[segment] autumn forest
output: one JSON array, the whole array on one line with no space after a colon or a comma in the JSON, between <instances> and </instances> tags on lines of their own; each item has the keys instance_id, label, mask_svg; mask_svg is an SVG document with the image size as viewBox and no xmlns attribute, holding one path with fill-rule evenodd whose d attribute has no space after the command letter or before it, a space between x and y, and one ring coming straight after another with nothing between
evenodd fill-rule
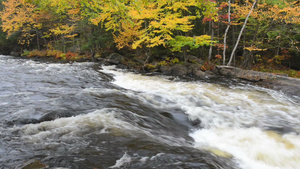
<instances>
[{"instance_id":1,"label":"autumn forest","mask_svg":"<svg viewBox=\"0 0 300 169\"><path fill-rule=\"evenodd\" d=\"M202 60L203 65L199 65L205 70L210 69L212 65L228 65L261 71L287 74L293 77L300 77L300 1L290 0L159 0L37 0L1 0L1 11L0 52L5 55L13 51L25 56L53 57L57 59L76 59L84 57L102 57L111 53L119 53L144 60L145 65L165 64L169 62L184 64L189 56L194 56Z\"/></svg>"}]
</instances>

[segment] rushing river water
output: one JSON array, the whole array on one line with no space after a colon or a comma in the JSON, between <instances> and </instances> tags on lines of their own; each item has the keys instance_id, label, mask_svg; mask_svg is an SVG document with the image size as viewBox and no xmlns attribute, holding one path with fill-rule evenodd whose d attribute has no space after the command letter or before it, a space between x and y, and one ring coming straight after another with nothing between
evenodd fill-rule
<instances>
[{"instance_id":1,"label":"rushing river water","mask_svg":"<svg viewBox=\"0 0 300 169\"><path fill-rule=\"evenodd\" d=\"M193 168L212 169L216 168L267 169L298 169L300 165L300 107L299 103L279 92L261 88L244 83L218 82L214 83L202 82L186 82L166 77L152 76L144 76L119 70L111 66L99 66L94 63L77 63L67 64L38 62L30 60L17 59L7 56L0 56L0 168L14 168L31 159L37 159L52 167L63 167L72 169L105 168Z\"/></svg>"}]
</instances>

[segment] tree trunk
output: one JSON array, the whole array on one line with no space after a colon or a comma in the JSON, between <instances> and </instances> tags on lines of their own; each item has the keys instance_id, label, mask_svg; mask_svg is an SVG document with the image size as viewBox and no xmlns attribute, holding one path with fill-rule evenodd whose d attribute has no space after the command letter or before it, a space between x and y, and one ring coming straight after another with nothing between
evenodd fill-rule
<instances>
[{"instance_id":1,"label":"tree trunk","mask_svg":"<svg viewBox=\"0 0 300 169\"><path fill-rule=\"evenodd\" d=\"M247 69L251 69L254 62L253 51L248 51L246 48L243 53L243 56L245 59L242 64L241 66ZM257 23L256 29L254 34L253 39L251 43L250 48L253 47L253 46L255 43L257 39L257 36L259 28L259 24L260 24L258 20Z\"/></svg>"},{"instance_id":2,"label":"tree trunk","mask_svg":"<svg viewBox=\"0 0 300 169\"><path fill-rule=\"evenodd\" d=\"M234 55L238 45L241 37L244 30L249 17L251 14L254 7L257 2L257 0L255 0L252 6L250 11L247 16L244 23L239 35L237 41L231 54L230 59L227 65L228 66L230 66Z\"/></svg>"},{"instance_id":3,"label":"tree trunk","mask_svg":"<svg viewBox=\"0 0 300 169\"><path fill-rule=\"evenodd\" d=\"M39 37L37 29L36 30L36 36L37 42L38 50L40 50L40 44Z\"/></svg>"},{"instance_id":4,"label":"tree trunk","mask_svg":"<svg viewBox=\"0 0 300 169\"><path fill-rule=\"evenodd\" d=\"M225 31L224 38L224 42L223 57L223 65L225 65L226 55L226 47L227 45L226 40L227 36L231 23L230 15L231 15L230 11L231 5L230 0L228 0L228 23L227 27Z\"/></svg>"},{"instance_id":5,"label":"tree trunk","mask_svg":"<svg viewBox=\"0 0 300 169\"><path fill-rule=\"evenodd\" d=\"M211 32L212 30L211 37L212 42L214 38L214 21L211 21ZM211 43L210 46L208 60L209 62L211 60L212 54L213 43Z\"/></svg>"},{"instance_id":6,"label":"tree trunk","mask_svg":"<svg viewBox=\"0 0 300 169\"><path fill-rule=\"evenodd\" d=\"M244 67L246 69L251 69L253 64L254 59L253 57L253 53L252 51L244 50L243 55L243 56L245 59L242 65L242 67Z\"/></svg>"},{"instance_id":7,"label":"tree trunk","mask_svg":"<svg viewBox=\"0 0 300 169\"><path fill-rule=\"evenodd\" d=\"M63 44L63 52L66 53L66 45L65 38L62 34Z\"/></svg>"},{"instance_id":8,"label":"tree trunk","mask_svg":"<svg viewBox=\"0 0 300 169\"><path fill-rule=\"evenodd\" d=\"M144 61L143 68L142 67L143 71L146 71L144 69L147 63L148 63L151 56L151 48L150 48L146 49L146 51L145 56L146 54L146 60Z\"/></svg>"},{"instance_id":9,"label":"tree trunk","mask_svg":"<svg viewBox=\"0 0 300 169\"><path fill-rule=\"evenodd\" d=\"M185 62L187 61L188 49L188 48L189 47L185 46L183 47L182 48L183 54L183 58Z\"/></svg>"}]
</instances>

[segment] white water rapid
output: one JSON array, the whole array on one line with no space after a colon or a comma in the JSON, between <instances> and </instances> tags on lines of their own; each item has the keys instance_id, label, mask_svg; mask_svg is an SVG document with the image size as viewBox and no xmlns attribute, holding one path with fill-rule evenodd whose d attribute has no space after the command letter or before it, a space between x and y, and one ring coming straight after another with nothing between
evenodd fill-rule
<instances>
[{"instance_id":1,"label":"white water rapid","mask_svg":"<svg viewBox=\"0 0 300 169\"><path fill-rule=\"evenodd\" d=\"M165 77L152 77L129 73L124 72L116 69L112 66L105 66L101 71L108 74L112 74L114 78L113 84L126 89L128 97L136 97L140 100L153 106L161 109L176 108L183 110L191 121L199 121L200 125L197 129L190 131L190 136L195 139L194 147L198 149L204 149L217 155L234 159L242 169L300 169L300 105L294 102L283 94L279 92L245 84L230 86L201 82L184 82L169 80Z\"/></svg>"},{"instance_id":2,"label":"white water rapid","mask_svg":"<svg viewBox=\"0 0 300 169\"><path fill-rule=\"evenodd\" d=\"M102 66L97 63L88 62L84 63L57 63L52 61L25 59L0 55L0 169L20 168L29 161L37 160L51 168L81 169L86 168L118 168L127 169L160 168L164 169L185 168L218 169L299 169L300 163L300 108L299 101L284 95L283 93L254 86L247 82L223 79L200 81L186 81L169 77L140 75L117 69L113 66Z\"/></svg>"}]
</instances>

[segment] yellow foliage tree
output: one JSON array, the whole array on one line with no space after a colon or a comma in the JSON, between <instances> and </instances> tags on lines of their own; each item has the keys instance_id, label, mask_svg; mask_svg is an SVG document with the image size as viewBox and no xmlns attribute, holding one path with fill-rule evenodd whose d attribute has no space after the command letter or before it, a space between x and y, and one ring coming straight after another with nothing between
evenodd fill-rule
<instances>
[{"instance_id":1,"label":"yellow foliage tree","mask_svg":"<svg viewBox=\"0 0 300 169\"><path fill-rule=\"evenodd\" d=\"M42 24L37 22L38 15L36 12L37 9L36 6L23 0L11 0L3 2L4 8L4 9L0 14L2 22L2 30L8 34L8 36L12 35L14 32L18 32L18 31L22 32L22 37L19 41L20 44L29 44L31 39L36 35L32 34L33 30L34 30L36 34L36 30L41 28Z\"/></svg>"},{"instance_id":2,"label":"yellow foliage tree","mask_svg":"<svg viewBox=\"0 0 300 169\"><path fill-rule=\"evenodd\" d=\"M161 45L166 46L178 35L176 32L181 33L186 33L192 30L194 26L192 22L197 18L203 16L211 16L213 19L216 15L215 3L205 0L172 0L174 1L163 0L159 1L155 0L146 1L146 0L137 1L127 0L117 1L113 0L102 3L96 0L92 0L91 3L95 12L99 12L90 19L91 22L96 25L101 24L106 27L107 30L112 30L118 47L121 48L127 46L135 49L143 46L149 48ZM195 8L195 11L191 12L191 8Z\"/></svg>"}]
</instances>

